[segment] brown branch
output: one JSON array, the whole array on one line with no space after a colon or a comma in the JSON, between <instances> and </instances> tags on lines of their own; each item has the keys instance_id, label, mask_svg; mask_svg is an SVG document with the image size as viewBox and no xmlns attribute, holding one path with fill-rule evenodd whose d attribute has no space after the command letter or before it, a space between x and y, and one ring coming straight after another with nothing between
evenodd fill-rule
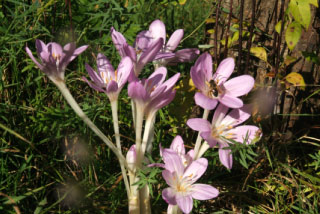
<instances>
[{"instance_id":1,"label":"brown branch","mask_svg":"<svg viewBox=\"0 0 320 214\"><path fill-rule=\"evenodd\" d=\"M252 16L251 20L250 33L249 40L247 44L247 49L246 47L247 51L246 59L245 70L245 74L249 73L248 72L249 63L250 53L251 46L253 34L254 25L255 21L255 10L256 0L252 0Z\"/></svg>"},{"instance_id":2,"label":"brown branch","mask_svg":"<svg viewBox=\"0 0 320 214\"><path fill-rule=\"evenodd\" d=\"M240 5L240 15L239 32L239 39L238 56L238 71L240 71L242 52L242 36L243 20L243 14L244 4L244 0L241 0Z\"/></svg>"},{"instance_id":3,"label":"brown branch","mask_svg":"<svg viewBox=\"0 0 320 214\"><path fill-rule=\"evenodd\" d=\"M233 4L233 0L230 0L230 5L229 14L227 28L226 33L225 46L224 53L224 57L226 58L228 54L228 41L229 33L231 22L232 14Z\"/></svg>"}]
</instances>

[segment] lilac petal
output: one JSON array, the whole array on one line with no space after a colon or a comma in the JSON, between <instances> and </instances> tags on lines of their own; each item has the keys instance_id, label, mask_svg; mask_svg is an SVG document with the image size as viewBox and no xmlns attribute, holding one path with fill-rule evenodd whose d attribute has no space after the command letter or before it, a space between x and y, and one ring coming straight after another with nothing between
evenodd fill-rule
<instances>
[{"instance_id":1,"label":"lilac petal","mask_svg":"<svg viewBox=\"0 0 320 214\"><path fill-rule=\"evenodd\" d=\"M208 163L207 159L203 158L199 158L191 163L186 169L183 175L183 178L188 178L188 182L189 181L192 183L196 182L204 173L206 171Z\"/></svg>"},{"instance_id":2,"label":"lilac petal","mask_svg":"<svg viewBox=\"0 0 320 214\"><path fill-rule=\"evenodd\" d=\"M179 154L180 154L184 155L185 153L185 149L183 140L181 136L179 135L177 135L173 140L170 146L170 150L171 149L175 151Z\"/></svg>"},{"instance_id":3,"label":"lilac petal","mask_svg":"<svg viewBox=\"0 0 320 214\"><path fill-rule=\"evenodd\" d=\"M170 61L170 63L172 59L173 61L173 57L174 59L176 55L174 54L176 53L168 52L158 52L154 59L155 60L163 59L164 63L162 61L161 64L165 64Z\"/></svg>"},{"instance_id":4,"label":"lilac petal","mask_svg":"<svg viewBox=\"0 0 320 214\"><path fill-rule=\"evenodd\" d=\"M89 81L86 77L82 77L82 78L89 86L97 91L102 92L106 92L103 88Z\"/></svg>"},{"instance_id":5,"label":"lilac petal","mask_svg":"<svg viewBox=\"0 0 320 214\"><path fill-rule=\"evenodd\" d=\"M202 69L202 73L203 71L206 77L207 82L208 81L212 79L212 58L210 54L206 52L203 55L202 53L203 57L201 61Z\"/></svg>"},{"instance_id":6,"label":"lilac petal","mask_svg":"<svg viewBox=\"0 0 320 214\"><path fill-rule=\"evenodd\" d=\"M192 129L197 131L206 132L211 131L211 124L207 120L199 118L192 118L187 121L187 125Z\"/></svg>"},{"instance_id":7,"label":"lilac petal","mask_svg":"<svg viewBox=\"0 0 320 214\"><path fill-rule=\"evenodd\" d=\"M232 58L227 58L223 60L219 65L216 72L213 77L219 85L222 83L224 83L231 75L234 69L235 65L234 59Z\"/></svg>"},{"instance_id":8,"label":"lilac petal","mask_svg":"<svg viewBox=\"0 0 320 214\"><path fill-rule=\"evenodd\" d=\"M175 192L171 187L167 187L169 188L165 188L162 192L162 197L168 204L175 205L177 204Z\"/></svg>"},{"instance_id":9,"label":"lilac petal","mask_svg":"<svg viewBox=\"0 0 320 214\"><path fill-rule=\"evenodd\" d=\"M125 38L121 33L117 31L112 27L111 30L111 34L112 40L121 57L124 57L125 56L122 49L124 44L126 44L127 43Z\"/></svg>"},{"instance_id":10,"label":"lilac petal","mask_svg":"<svg viewBox=\"0 0 320 214\"><path fill-rule=\"evenodd\" d=\"M162 48L163 44L163 39L161 38L159 39L145 51L142 53L136 66L135 71L136 76L138 76L144 66L149 62L153 60L161 48Z\"/></svg>"},{"instance_id":11,"label":"lilac petal","mask_svg":"<svg viewBox=\"0 0 320 214\"><path fill-rule=\"evenodd\" d=\"M190 149L186 155L186 158L188 162L191 162L194 158L194 149L191 149L191 151Z\"/></svg>"},{"instance_id":12,"label":"lilac petal","mask_svg":"<svg viewBox=\"0 0 320 214\"><path fill-rule=\"evenodd\" d=\"M176 201L179 207L182 211L184 213L188 214L192 211L193 205L193 200L191 196L189 195L185 196L181 195L179 195L176 197Z\"/></svg>"},{"instance_id":13,"label":"lilac petal","mask_svg":"<svg viewBox=\"0 0 320 214\"><path fill-rule=\"evenodd\" d=\"M244 126L239 126L234 128L229 131L231 134L231 132L237 135L235 141L242 143L248 144L252 144L251 143L254 138L258 138L258 140L261 136L261 133L259 128L255 126L249 125L242 125ZM246 142L243 141L246 140Z\"/></svg>"},{"instance_id":14,"label":"lilac petal","mask_svg":"<svg viewBox=\"0 0 320 214\"><path fill-rule=\"evenodd\" d=\"M28 47L26 47L26 51L29 56L31 59L37 66L40 70L43 70L44 68L44 66L42 65L36 60L31 51Z\"/></svg>"},{"instance_id":15,"label":"lilac petal","mask_svg":"<svg viewBox=\"0 0 320 214\"><path fill-rule=\"evenodd\" d=\"M134 70L133 68L129 75L128 80L129 83L134 82L140 81L139 80L139 79L136 75L134 71Z\"/></svg>"},{"instance_id":16,"label":"lilac petal","mask_svg":"<svg viewBox=\"0 0 320 214\"><path fill-rule=\"evenodd\" d=\"M144 102L146 101L148 96L146 91L143 85L139 82L131 82L128 87L128 94L132 99Z\"/></svg>"},{"instance_id":17,"label":"lilac petal","mask_svg":"<svg viewBox=\"0 0 320 214\"><path fill-rule=\"evenodd\" d=\"M123 54L124 56L122 57L126 56L130 57L133 62L136 62L137 60L137 55L135 49L131 46L127 44L124 44L123 47Z\"/></svg>"},{"instance_id":18,"label":"lilac petal","mask_svg":"<svg viewBox=\"0 0 320 214\"><path fill-rule=\"evenodd\" d=\"M89 75L89 76L94 83L95 81L95 84L100 85L104 85L104 82L98 74L93 70L91 66L86 63L85 66L86 69Z\"/></svg>"},{"instance_id":19,"label":"lilac petal","mask_svg":"<svg viewBox=\"0 0 320 214\"><path fill-rule=\"evenodd\" d=\"M177 176L182 176L184 171L184 167L181 159L179 155L174 151L170 149L164 149L162 153L162 155L165 165L166 169L170 171L171 172L176 172L177 174Z\"/></svg>"},{"instance_id":20,"label":"lilac petal","mask_svg":"<svg viewBox=\"0 0 320 214\"><path fill-rule=\"evenodd\" d=\"M153 79L154 79L153 81L152 88L155 85L162 84L165 79L167 74L167 70L166 67L160 67L154 71L149 77L148 80ZM161 77L160 79L158 78Z\"/></svg>"},{"instance_id":21,"label":"lilac petal","mask_svg":"<svg viewBox=\"0 0 320 214\"><path fill-rule=\"evenodd\" d=\"M141 50L143 50L147 49L150 43L151 39L152 39L149 31L143 31L139 33L138 32L134 46L135 47Z\"/></svg>"},{"instance_id":22,"label":"lilac petal","mask_svg":"<svg viewBox=\"0 0 320 214\"><path fill-rule=\"evenodd\" d=\"M131 72L132 72L133 68L133 64L131 59L129 58L131 57L124 57L120 62L117 69L117 77L118 87L121 88L122 88L127 81Z\"/></svg>"},{"instance_id":23,"label":"lilac petal","mask_svg":"<svg viewBox=\"0 0 320 214\"><path fill-rule=\"evenodd\" d=\"M251 76L247 75L242 75L231 79L224 83L224 86L226 90L226 93L232 96L237 97L247 94L253 88L254 84L254 80Z\"/></svg>"},{"instance_id":24,"label":"lilac petal","mask_svg":"<svg viewBox=\"0 0 320 214\"><path fill-rule=\"evenodd\" d=\"M243 107L238 109L234 109L223 119L222 123L227 124L231 124L229 125L235 126L242 123L248 119L251 115L251 105L244 105Z\"/></svg>"},{"instance_id":25,"label":"lilac petal","mask_svg":"<svg viewBox=\"0 0 320 214\"><path fill-rule=\"evenodd\" d=\"M206 141L207 141L207 142L211 148L215 147L218 142L217 139L213 138L211 135L211 131L207 132L201 132L200 136Z\"/></svg>"},{"instance_id":26,"label":"lilac petal","mask_svg":"<svg viewBox=\"0 0 320 214\"><path fill-rule=\"evenodd\" d=\"M183 29L179 29L175 31L171 36L168 41L166 45L166 50L171 52L175 50L179 44L184 34L184 33Z\"/></svg>"},{"instance_id":27,"label":"lilac petal","mask_svg":"<svg viewBox=\"0 0 320 214\"><path fill-rule=\"evenodd\" d=\"M178 73L176 74L162 84L165 86L166 86L166 91L168 90L172 90L172 89L178 80L180 76L180 73Z\"/></svg>"},{"instance_id":28,"label":"lilac petal","mask_svg":"<svg viewBox=\"0 0 320 214\"><path fill-rule=\"evenodd\" d=\"M60 44L53 42L49 43L48 42L47 48L48 46L48 49L51 54L52 55L59 56L60 54L60 57L63 53L63 50Z\"/></svg>"},{"instance_id":29,"label":"lilac petal","mask_svg":"<svg viewBox=\"0 0 320 214\"><path fill-rule=\"evenodd\" d=\"M112 80L107 84L107 91L106 89L107 93L113 93L118 91L118 83L116 81Z\"/></svg>"},{"instance_id":30,"label":"lilac petal","mask_svg":"<svg viewBox=\"0 0 320 214\"><path fill-rule=\"evenodd\" d=\"M82 46L76 49L73 53L69 60L70 63L72 60L73 60L84 51L88 48L88 45L83 45L85 46Z\"/></svg>"},{"instance_id":31,"label":"lilac petal","mask_svg":"<svg viewBox=\"0 0 320 214\"><path fill-rule=\"evenodd\" d=\"M201 70L198 70L198 68L197 63L191 68L190 75L191 77L193 82L196 87L197 88L202 91L205 91L206 87L205 82L205 76L203 72L202 74Z\"/></svg>"},{"instance_id":32,"label":"lilac petal","mask_svg":"<svg viewBox=\"0 0 320 214\"><path fill-rule=\"evenodd\" d=\"M226 113L228 112L229 108L222 104L219 104L214 113L213 119L212 120L212 124L215 124L217 127L225 117Z\"/></svg>"},{"instance_id":33,"label":"lilac petal","mask_svg":"<svg viewBox=\"0 0 320 214\"><path fill-rule=\"evenodd\" d=\"M106 56L101 53L98 53L97 58L97 69L99 74L101 75L101 72L105 72L108 73L108 77L109 75L113 78L112 79L116 78L114 76L114 69L110 62L106 57Z\"/></svg>"},{"instance_id":34,"label":"lilac petal","mask_svg":"<svg viewBox=\"0 0 320 214\"><path fill-rule=\"evenodd\" d=\"M205 184L193 184L192 186L193 192L191 196L195 199L200 200L208 200L217 197L219 195L219 191L215 188L209 185Z\"/></svg>"},{"instance_id":35,"label":"lilac petal","mask_svg":"<svg viewBox=\"0 0 320 214\"><path fill-rule=\"evenodd\" d=\"M175 53L175 58L174 58L170 61L170 65L172 63L185 62L189 62L194 60L195 59L196 59L200 52L198 49L194 48L189 48L187 49L182 49L176 52Z\"/></svg>"},{"instance_id":36,"label":"lilac petal","mask_svg":"<svg viewBox=\"0 0 320 214\"><path fill-rule=\"evenodd\" d=\"M162 176L166 182L170 187L174 187L177 185L177 181L178 177L177 179L176 174L175 172L171 172L168 170L163 170L162 172Z\"/></svg>"},{"instance_id":37,"label":"lilac petal","mask_svg":"<svg viewBox=\"0 0 320 214\"><path fill-rule=\"evenodd\" d=\"M156 20L152 22L149 27L149 31L153 40L154 41L160 38L164 39L163 40L163 43L165 43L166 37L166 31L165 26L163 22L159 20Z\"/></svg>"},{"instance_id":38,"label":"lilac petal","mask_svg":"<svg viewBox=\"0 0 320 214\"><path fill-rule=\"evenodd\" d=\"M195 95L194 100L195 98L195 103L201 107L205 109L210 110L214 109L218 103L218 100L216 99L210 98L206 96L202 93L201 92L197 92Z\"/></svg>"},{"instance_id":39,"label":"lilac petal","mask_svg":"<svg viewBox=\"0 0 320 214\"><path fill-rule=\"evenodd\" d=\"M146 111L147 113L145 114L148 114L152 112L154 112L167 105L174 99L176 91L174 90L170 91L169 91L162 93L160 93L160 95L153 99L149 104ZM165 89L165 87L162 87L162 89Z\"/></svg>"},{"instance_id":40,"label":"lilac petal","mask_svg":"<svg viewBox=\"0 0 320 214\"><path fill-rule=\"evenodd\" d=\"M230 146L228 144L224 142L220 142L219 145L220 145L219 150L219 157L220 161L226 168L231 169L232 167L233 161L231 151L230 149L223 149Z\"/></svg>"},{"instance_id":41,"label":"lilac petal","mask_svg":"<svg viewBox=\"0 0 320 214\"><path fill-rule=\"evenodd\" d=\"M42 40L36 39L36 47L38 56L40 56L42 52L48 53L49 52L47 46ZM45 60L45 61L49 61L47 60L49 59Z\"/></svg>"},{"instance_id":42,"label":"lilac petal","mask_svg":"<svg viewBox=\"0 0 320 214\"><path fill-rule=\"evenodd\" d=\"M226 106L230 108L241 108L243 105L243 103L241 99L231 96L227 94L225 94L221 97L219 97L219 101Z\"/></svg>"}]
</instances>

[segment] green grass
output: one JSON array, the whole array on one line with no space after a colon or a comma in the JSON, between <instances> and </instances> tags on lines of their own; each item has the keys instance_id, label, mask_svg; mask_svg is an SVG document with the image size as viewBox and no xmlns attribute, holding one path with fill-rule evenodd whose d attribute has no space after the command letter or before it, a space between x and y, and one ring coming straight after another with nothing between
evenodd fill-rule
<instances>
[{"instance_id":1,"label":"green grass","mask_svg":"<svg viewBox=\"0 0 320 214\"><path fill-rule=\"evenodd\" d=\"M64 43L71 41L73 32L78 46L85 44L91 45L85 52L69 65L66 74L66 84L84 111L109 138L114 139L110 105L105 94L97 93L81 80L81 76L88 76L83 66L86 62L95 67L95 57L99 51L104 53L116 66L120 59L111 41L110 30L112 26L125 35L131 45L137 33L147 28L154 19L159 18L165 22L169 36L175 29L183 28L187 38L179 48L196 47L200 44L208 44L210 40L209 35L205 33L208 26L203 22L215 9L209 1L188 0L185 5L175 4L175 1L139 0L125 2L106 0L95 1L83 0L71 2L71 15L67 1L21 1L9 0L0 2L0 67L0 213L7 213L65 213L127 213L127 202L125 188L121 180L121 173L116 158L94 133L79 119L65 101L58 90L34 64L25 52L25 45L35 52L35 39L40 39L46 42L55 41ZM318 213L320 198L320 162L319 109L314 100L319 98L320 90L316 87L307 87L304 92L299 90L294 103L301 106L301 112L264 116L259 123L255 119L251 122L262 127L263 133L262 140L248 147L234 146L234 167L230 172L220 164L217 149L211 149L204 155L209 161L208 170L200 181L217 187L220 191L220 196L214 200L195 202L194 213ZM193 97L194 91L188 92L189 73L192 62L168 68L170 76L179 71L184 87L178 89L175 101L170 105L159 112L155 129L154 151L152 157L153 161L159 161L158 144L168 147L175 135L180 134L188 146L192 146L197 134L184 125L188 118L202 115L200 109L194 107ZM133 144L134 135L131 115L130 102L124 89L119 99L120 132L123 136L123 148L125 152ZM152 206L155 214L165 212L167 205L161 196L161 190L167 186L158 171L157 175L152 170L144 175L153 188ZM293 126L287 127L287 118L293 116L300 116ZM150 65L141 76L146 76L152 72ZM257 58L250 57L251 63L257 63ZM237 47L233 47L232 52L237 53ZM314 64L315 68L319 73L319 66ZM269 35L268 39L272 42L273 36ZM73 31L70 30L72 20Z\"/></svg>"}]
</instances>

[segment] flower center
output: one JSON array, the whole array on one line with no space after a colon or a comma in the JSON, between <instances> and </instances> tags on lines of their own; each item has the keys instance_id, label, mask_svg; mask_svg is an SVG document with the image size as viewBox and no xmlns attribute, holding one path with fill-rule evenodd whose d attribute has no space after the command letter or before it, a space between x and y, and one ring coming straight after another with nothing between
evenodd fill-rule
<instances>
[{"instance_id":1,"label":"flower center","mask_svg":"<svg viewBox=\"0 0 320 214\"><path fill-rule=\"evenodd\" d=\"M113 80L112 74L111 76L108 72L109 71L104 71L106 72L101 72L101 74L100 74L102 79L104 82L104 83L108 84L109 82ZM114 74L115 78L116 83L118 80L118 72L116 69Z\"/></svg>"},{"instance_id":2,"label":"flower center","mask_svg":"<svg viewBox=\"0 0 320 214\"><path fill-rule=\"evenodd\" d=\"M231 125L225 126L227 125L221 125L217 127L216 126L212 126L211 131L211 136L216 139L220 138L222 136L229 139L234 138L235 134L234 133L230 133L224 134L224 132L229 130L233 128L233 126Z\"/></svg>"},{"instance_id":3,"label":"flower center","mask_svg":"<svg viewBox=\"0 0 320 214\"><path fill-rule=\"evenodd\" d=\"M52 56L53 58L56 62L56 66L58 67L60 62L61 56L59 54L55 54L53 51Z\"/></svg>"}]
</instances>

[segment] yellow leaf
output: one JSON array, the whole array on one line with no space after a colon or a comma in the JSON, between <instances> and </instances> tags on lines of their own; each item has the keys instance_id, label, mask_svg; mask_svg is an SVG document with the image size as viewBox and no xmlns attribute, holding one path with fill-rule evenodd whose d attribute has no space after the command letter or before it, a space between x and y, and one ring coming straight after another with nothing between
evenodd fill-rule
<instances>
[{"instance_id":1,"label":"yellow leaf","mask_svg":"<svg viewBox=\"0 0 320 214\"><path fill-rule=\"evenodd\" d=\"M280 21L276 24L275 28L276 32L280 34L281 28L281 26L282 22Z\"/></svg>"},{"instance_id":2,"label":"yellow leaf","mask_svg":"<svg viewBox=\"0 0 320 214\"><path fill-rule=\"evenodd\" d=\"M284 61L284 64L287 66L296 61L297 59L296 58L291 56L287 56Z\"/></svg>"},{"instance_id":3,"label":"yellow leaf","mask_svg":"<svg viewBox=\"0 0 320 214\"><path fill-rule=\"evenodd\" d=\"M206 21L207 24L211 23L215 23L215 19L213 18L207 18Z\"/></svg>"},{"instance_id":4,"label":"yellow leaf","mask_svg":"<svg viewBox=\"0 0 320 214\"><path fill-rule=\"evenodd\" d=\"M296 72L291 72L291 73L287 75L284 79L289 83L295 86L298 86L302 88L303 91L305 88L305 83L304 79L302 75Z\"/></svg>"},{"instance_id":5,"label":"yellow leaf","mask_svg":"<svg viewBox=\"0 0 320 214\"><path fill-rule=\"evenodd\" d=\"M207 33L212 34L215 32L214 29L211 29L207 30Z\"/></svg>"},{"instance_id":6,"label":"yellow leaf","mask_svg":"<svg viewBox=\"0 0 320 214\"><path fill-rule=\"evenodd\" d=\"M311 4L315 6L315 7L319 7L318 4L318 0L309 0L309 4Z\"/></svg>"},{"instance_id":7,"label":"yellow leaf","mask_svg":"<svg viewBox=\"0 0 320 214\"><path fill-rule=\"evenodd\" d=\"M294 50L293 49L296 45L300 39L302 31L301 25L297 22L296 23L295 21L288 25L285 35L285 39L288 46L290 50Z\"/></svg>"},{"instance_id":8,"label":"yellow leaf","mask_svg":"<svg viewBox=\"0 0 320 214\"><path fill-rule=\"evenodd\" d=\"M267 54L266 50L262 47L252 47L250 50L251 53L258 58L266 62L267 62Z\"/></svg>"},{"instance_id":9,"label":"yellow leaf","mask_svg":"<svg viewBox=\"0 0 320 214\"><path fill-rule=\"evenodd\" d=\"M179 0L179 3L180 5L184 5L186 2L186 0Z\"/></svg>"}]
</instances>

